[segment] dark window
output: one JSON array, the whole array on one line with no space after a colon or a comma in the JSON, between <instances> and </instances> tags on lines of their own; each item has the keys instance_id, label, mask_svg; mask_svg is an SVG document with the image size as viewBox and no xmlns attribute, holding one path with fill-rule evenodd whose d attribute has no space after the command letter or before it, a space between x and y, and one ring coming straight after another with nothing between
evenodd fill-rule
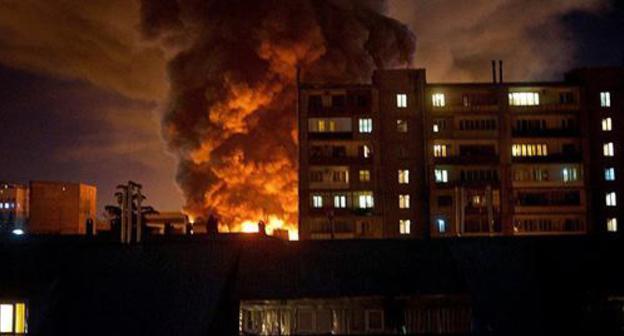
<instances>
[{"instance_id":1,"label":"dark window","mask_svg":"<svg viewBox=\"0 0 624 336\"><path fill-rule=\"evenodd\" d=\"M336 108L344 107L345 105L345 96L343 95L333 95L331 100L332 104L332 107L338 107Z\"/></svg>"},{"instance_id":2,"label":"dark window","mask_svg":"<svg viewBox=\"0 0 624 336\"><path fill-rule=\"evenodd\" d=\"M370 103L370 99L368 95L364 95L362 94L356 96L356 105L359 107L368 107Z\"/></svg>"},{"instance_id":3,"label":"dark window","mask_svg":"<svg viewBox=\"0 0 624 336\"><path fill-rule=\"evenodd\" d=\"M452 205L452 196L446 195L442 196L439 196L437 197L437 201L438 207L448 207Z\"/></svg>"},{"instance_id":4,"label":"dark window","mask_svg":"<svg viewBox=\"0 0 624 336\"><path fill-rule=\"evenodd\" d=\"M309 105L310 109L318 109L322 108L322 99L321 95L310 95L309 98Z\"/></svg>"},{"instance_id":5,"label":"dark window","mask_svg":"<svg viewBox=\"0 0 624 336\"><path fill-rule=\"evenodd\" d=\"M495 147L494 145L460 145L459 150L461 156L492 156L496 154Z\"/></svg>"}]
</instances>

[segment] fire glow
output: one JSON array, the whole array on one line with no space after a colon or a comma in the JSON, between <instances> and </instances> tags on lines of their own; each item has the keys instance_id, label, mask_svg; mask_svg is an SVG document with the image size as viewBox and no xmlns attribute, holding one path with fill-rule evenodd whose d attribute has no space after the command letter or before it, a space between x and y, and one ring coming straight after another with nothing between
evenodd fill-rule
<instances>
[{"instance_id":1,"label":"fire glow","mask_svg":"<svg viewBox=\"0 0 624 336\"><path fill-rule=\"evenodd\" d=\"M300 73L303 82L359 82L369 80L374 68L403 67L411 61L415 48L414 37L406 26L384 15L385 0L363 1L357 0L333 1L322 0L262 1L246 0L233 4L223 1L172 1L170 6L153 6L151 2L142 2L142 30L146 38L161 43L162 48L168 50L170 95L162 123L163 136L170 150L178 159L177 181L186 199L185 212L192 216L207 218L211 214L219 218L219 232L258 232L258 221L264 220L266 234L284 237L287 229L289 240L297 240L298 192L297 170L298 166L296 103L296 74Z\"/></svg>"}]
</instances>

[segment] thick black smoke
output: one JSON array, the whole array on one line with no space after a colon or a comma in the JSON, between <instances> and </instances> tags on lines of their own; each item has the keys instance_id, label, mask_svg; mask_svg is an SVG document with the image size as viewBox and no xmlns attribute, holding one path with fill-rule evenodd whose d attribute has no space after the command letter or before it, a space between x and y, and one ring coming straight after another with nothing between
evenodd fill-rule
<instances>
[{"instance_id":1,"label":"thick black smoke","mask_svg":"<svg viewBox=\"0 0 624 336\"><path fill-rule=\"evenodd\" d=\"M187 211L195 215L216 212L233 231L244 221L273 216L283 219L287 226L296 223L297 200L296 157L295 68L302 67L305 81L368 81L374 69L401 66L409 64L415 49L415 38L404 25L383 15L386 2L369 0L312 0L150 1L144 0L142 4L142 31L148 39L159 41L172 55L168 68L171 91L168 109L163 120L163 133L169 147L179 158L178 181L185 195Z\"/></svg>"}]
</instances>

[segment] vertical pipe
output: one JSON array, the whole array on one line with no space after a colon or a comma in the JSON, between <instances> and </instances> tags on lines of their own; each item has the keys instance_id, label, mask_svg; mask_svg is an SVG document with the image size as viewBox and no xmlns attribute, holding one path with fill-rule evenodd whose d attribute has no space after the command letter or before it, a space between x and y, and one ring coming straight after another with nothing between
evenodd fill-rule
<instances>
[{"instance_id":1,"label":"vertical pipe","mask_svg":"<svg viewBox=\"0 0 624 336\"><path fill-rule=\"evenodd\" d=\"M126 239L126 243L130 243L132 240L133 214L133 201L132 203L133 195L133 188L131 184L132 183L128 183L128 187L126 190L127 210L126 215L127 213Z\"/></svg>"},{"instance_id":2,"label":"vertical pipe","mask_svg":"<svg viewBox=\"0 0 624 336\"><path fill-rule=\"evenodd\" d=\"M492 81L494 83L498 82L497 81L496 78L496 62L497 61L493 60L491 61Z\"/></svg>"},{"instance_id":3,"label":"vertical pipe","mask_svg":"<svg viewBox=\"0 0 624 336\"><path fill-rule=\"evenodd\" d=\"M501 60L499 60L499 83L503 83L503 61Z\"/></svg>"}]
</instances>

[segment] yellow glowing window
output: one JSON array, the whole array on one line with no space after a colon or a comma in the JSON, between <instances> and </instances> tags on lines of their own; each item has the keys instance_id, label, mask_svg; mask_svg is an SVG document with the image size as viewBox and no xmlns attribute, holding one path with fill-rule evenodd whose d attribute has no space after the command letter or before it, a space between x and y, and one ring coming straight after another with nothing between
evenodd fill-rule
<instances>
[{"instance_id":1,"label":"yellow glowing window","mask_svg":"<svg viewBox=\"0 0 624 336\"><path fill-rule=\"evenodd\" d=\"M617 232L617 218L612 217L607 219L607 231L612 232Z\"/></svg>"},{"instance_id":2,"label":"yellow glowing window","mask_svg":"<svg viewBox=\"0 0 624 336\"><path fill-rule=\"evenodd\" d=\"M400 169L402 170L398 170L398 183L401 184L408 184L409 182L409 170L405 169Z\"/></svg>"},{"instance_id":3,"label":"yellow glowing window","mask_svg":"<svg viewBox=\"0 0 624 336\"><path fill-rule=\"evenodd\" d=\"M603 155L609 157L614 156L614 144L611 142L603 144Z\"/></svg>"},{"instance_id":4,"label":"yellow glowing window","mask_svg":"<svg viewBox=\"0 0 624 336\"><path fill-rule=\"evenodd\" d=\"M406 209L410 208L410 195L408 194L403 194L399 195L399 208L402 209Z\"/></svg>"},{"instance_id":5,"label":"yellow glowing window","mask_svg":"<svg viewBox=\"0 0 624 336\"><path fill-rule=\"evenodd\" d=\"M399 222L399 226L400 234L410 234L411 230L411 220L407 219L400 219Z\"/></svg>"},{"instance_id":6,"label":"yellow glowing window","mask_svg":"<svg viewBox=\"0 0 624 336\"><path fill-rule=\"evenodd\" d=\"M441 145L437 144L439 145L434 145L433 152L434 150L434 157L446 157L447 155L447 150L446 145Z\"/></svg>"},{"instance_id":7,"label":"yellow glowing window","mask_svg":"<svg viewBox=\"0 0 624 336\"><path fill-rule=\"evenodd\" d=\"M26 305L23 303L0 303L0 333L9 333L14 334L16 333L23 334L27 333L26 316Z\"/></svg>"},{"instance_id":8,"label":"yellow glowing window","mask_svg":"<svg viewBox=\"0 0 624 336\"><path fill-rule=\"evenodd\" d=\"M370 181L370 170L359 170L359 178L360 182L366 182Z\"/></svg>"},{"instance_id":9,"label":"yellow glowing window","mask_svg":"<svg viewBox=\"0 0 624 336\"><path fill-rule=\"evenodd\" d=\"M548 156L548 146L545 144L513 144L512 149L512 156L517 157L525 157L544 156Z\"/></svg>"},{"instance_id":10,"label":"yellow glowing window","mask_svg":"<svg viewBox=\"0 0 624 336\"><path fill-rule=\"evenodd\" d=\"M509 106L534 106L539 105L539 94L535 92L514 92L509 94Z\"/></svg>"},{"instance_id":11,"label":"yellow glowing window","mask_svg":"<svg viewBox=\"0 0 624 336\"><path fill-rule=\"evenodd\" d=\"M608 117L609 118L603 118L602 121L602 130L605 131L611 131L612 129L612 118Z\"/></svg>"},{"instance_id":12,"label":"yellow glowing window","mask_svg":"<svg viewBox=\"0 0 624 336\"><path fill-rule=\"evenodd\" d=\"M335 121L331 120L332 121L328 121L328 130L331 132L335 132L336 128L336 124Z\"/></svg>"},{"instance_id":13,"label":"yellow glowing window","mask_svg":"<svg viewBox=\"0 0 624 336\"><path fill-rule=\"evenodd\" d=\"M323 132L326 131L326 124L325 120L319 120L317 123L317 128L319 132Z\"/></svg>"},{"instance_id":14,"label":"yellow glowing window","mask_svg":"<svg viewBox=\"0 0 624 336\"><path fill-rule=\"evenodd\" d=\"M440 93L437 93L432 95L432 103L434 107L444 107L445 105L445 95Z\"/></svg>"}]
</instances>

